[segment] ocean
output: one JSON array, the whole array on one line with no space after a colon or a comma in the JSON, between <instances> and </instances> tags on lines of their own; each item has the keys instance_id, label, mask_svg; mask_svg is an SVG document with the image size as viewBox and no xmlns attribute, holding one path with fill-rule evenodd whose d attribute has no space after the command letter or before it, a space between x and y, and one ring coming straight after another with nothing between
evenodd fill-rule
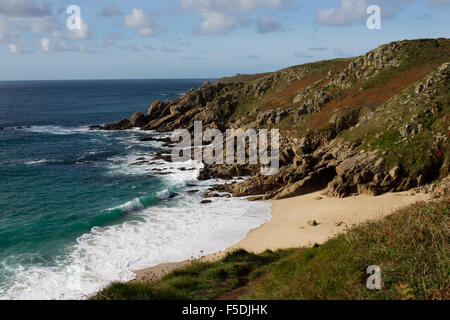
<instances>
[{"instance_id":1,"label":"ocean","mask_svg":"<svg viewBox=\"0 0 450 320\"><path fill-rule=\"evenodd\" d=\"M154 153L165 149L160 142L140 142L139 138L160 134L135 130L117 132L88 130L88 126L113 122L130 115L138 110L145 112L156 98L164 101L176 98L192 88L197 88L204 80L101 80L95 81L56 81L0 82L0 299L86 299L112 282L134 279L133 271L162 263L180 261L223 250L244 238L247 233L270 219L268 203L247 201L240 199L217 198L210 204L201 204L201 191L220 181L198 181L197 177L202 164L193 161L185 163L169 163L162 160L154 160Z\"/></svg>"}]
</instances>

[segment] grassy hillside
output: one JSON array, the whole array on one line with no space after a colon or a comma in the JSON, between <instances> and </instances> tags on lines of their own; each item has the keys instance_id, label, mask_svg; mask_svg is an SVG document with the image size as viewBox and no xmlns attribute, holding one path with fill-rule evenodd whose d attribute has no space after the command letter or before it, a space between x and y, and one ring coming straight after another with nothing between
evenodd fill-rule
<instances>
[{"instance_id":1,"label":"grassy hillside","mask_svg":"<svg viewBox=\"0 0 450 320\"><path fill-rule=\"evenodd\" d=\"M273 252L268 251L260 255L255 255L242 251L232 253L222 260L214 263L195 263L171 273L161 280L152 284L133 283L123 284L114 284L97 295L94 299L104 300L115 299L136 299L140 300L236 298L249 299L450 299L450 260L448 243L450 234L450 201L418 204L399 211L382 221L369 223L355 228L319 246ZM381 266L383 287L381 291L369 291L366 287L366 268L370 265Z\"/></svg>"},{"instance_id":2,"label":"grassy hillside","mask_svg":"<svg viewBox=\"0 0 450 320\"><path fill-rule=\"evenodd\" d=\"M449 174L450 148L449 141L446 137L450 136L450 107L449 103L450 89L450 83L446 81L436 84L427 92L417 93L419 86L426 86L427 78L411 86L385 104L378 108L377 112L371 115L367 114L366 120L361 122L359 126L345 131L340 134L344 139L361 145L359 149L369 151L376 150L379 156L385 158L385 167L390 168L399 165L407 171L410 176L417 176L438 175L432 170L438 170L442 167L441 178ZM433 80L432 75L429 79Z\"/></svg>"},{"instance_id":3,"label":"grassy hillside","mask_svg":"<svg viewBox=\"0 0 450 320\"><path fill-rule=\"evenodd\" d=\"M318 111L308 114L299 121L292 113L281 122L272 126L296 134L304 135L309 132L333 130L333 118L336 114L340 116L346 113L372 112L384 103L417 81L423 78L441 64L450 61L450 39L419 39L388 44L370 52L366 56L353 58L322 61L287 68L270 74L250 75L240 75L219 80L223 83L236 85L233 91L238 97L238 103L231 118L238 119L244 124L253 122L259 113L277 109L288 109L296 112L318 89L330 96L329 101L325 102ZM302 100L294 101L295 97L308 87L313 89L309 95L305 94Z\"/></svg>"},{"instance_id":4,"label":"grassy hillside","mask_svg":"<svg viewBox=\"0 0 450 320\"><path fill-rule=\"evenodd\" d=\"M195 121L203 121L205 126L224 128L279 128L284 139L281 152L283 166L277 174L272 176L256 175L235 184L225 185L221 192L229 192L235 196L264 195L265 199L290 197L323 189L327 185L327 195L343 197L356 193L373 195L385 192L409 190L446 177L450 170L450 86L450 39L421 39L395 42L378 47L361 57L323 61L292 67L268 74L242 75L221 79L217 84L206 84L169 103L158 102L152 106L146 129L170 131ZM215 263L194 263L170 274L156 283L148 284L136 283L114 284L97 295L94 299L202 299L225 298L272 299L450 299L449 218L449 201L413 206L398 212L385 220L360 226L319 246L266 253L259 255L238 251ZM366 289L366 267L376 264L382 268L383 288L379 292ZM236 167L229 170L230 177L235 177ZM215 177L213 169L205 175ZM311 180L321 181L316 186Z\"/></svg>"}]
</instances>

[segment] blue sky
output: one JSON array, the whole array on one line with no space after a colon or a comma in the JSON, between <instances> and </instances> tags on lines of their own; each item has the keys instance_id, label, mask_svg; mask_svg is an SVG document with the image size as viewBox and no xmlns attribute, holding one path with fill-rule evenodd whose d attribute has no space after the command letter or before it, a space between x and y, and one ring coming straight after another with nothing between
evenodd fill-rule
<instances>
[{"instance_id":1,"label":"blue sky","mask_svg":"<svg viewBox=\"0 0 450 320\"><path fill-rule=\"evenodd\" d=\"M187 78L213 78L241 73L252 73L272 71L285 67L318 60L361 55L383 43L406 39L448 37L450 28L450 0L325 0L311 1L289 0L177 0L155 1L133 0L125 1L95 0L46 1L34 0L0 0L0 80L90 79ZM366 27L367 7L373 4L380 5L382 12L382 30L370 30ZM71 31L65 26L68 15L65 10L72 4L81 8L82 30Z\"/></svg>"}]
</instances>

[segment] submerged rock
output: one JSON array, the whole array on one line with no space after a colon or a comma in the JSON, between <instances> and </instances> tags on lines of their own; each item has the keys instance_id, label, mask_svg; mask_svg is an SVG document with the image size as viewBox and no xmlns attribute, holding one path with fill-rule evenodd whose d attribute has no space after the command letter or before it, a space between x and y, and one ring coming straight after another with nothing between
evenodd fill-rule
<instances>
[{"instance_id":1,"label":"submerged rock","mask_svg":"<svg viewBox=\"0 0 450 320\"><path fill-rule=\"evenodd\" d=\"M89 130L93 131L96 130L104 130L104 127L100 125L91 125L93 126L89 126Z\"/></svg>"}]
</instances>

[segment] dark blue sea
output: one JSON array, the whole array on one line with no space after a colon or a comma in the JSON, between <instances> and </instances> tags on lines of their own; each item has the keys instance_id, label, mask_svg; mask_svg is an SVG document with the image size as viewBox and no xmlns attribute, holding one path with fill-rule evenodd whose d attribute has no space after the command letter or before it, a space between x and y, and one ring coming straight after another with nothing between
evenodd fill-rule
<instances>
[{"instance_id":1,"label":"dark blue sea","mask_svg":"<svg viewBox=\"0 0 450 320\"><path fill-rule=\"evenodd\" d=\"M178 98L190 89L199 87L204 80L113 80L109 81L60 81L0 82L0 299L85 299L112 282L133 280L135 270L167 262L181 261L225 249L243 238L248 231L269 220L269 207L267 203L252 203L239 199L216 199L210 204L201 204L201 191L207 189L211 182L198 182L198 172L202 165L193 161L185 163L169 163L155 158L155 153L165 148L158 142L140 142L140 138L158 134L137 129L120 132L90 131L87 126L109 123L129 116L136 111L146 111L155 99L166 100ZM187 193L193 189L200 190L196 193Z\"/></svg>"}]
</instances>

